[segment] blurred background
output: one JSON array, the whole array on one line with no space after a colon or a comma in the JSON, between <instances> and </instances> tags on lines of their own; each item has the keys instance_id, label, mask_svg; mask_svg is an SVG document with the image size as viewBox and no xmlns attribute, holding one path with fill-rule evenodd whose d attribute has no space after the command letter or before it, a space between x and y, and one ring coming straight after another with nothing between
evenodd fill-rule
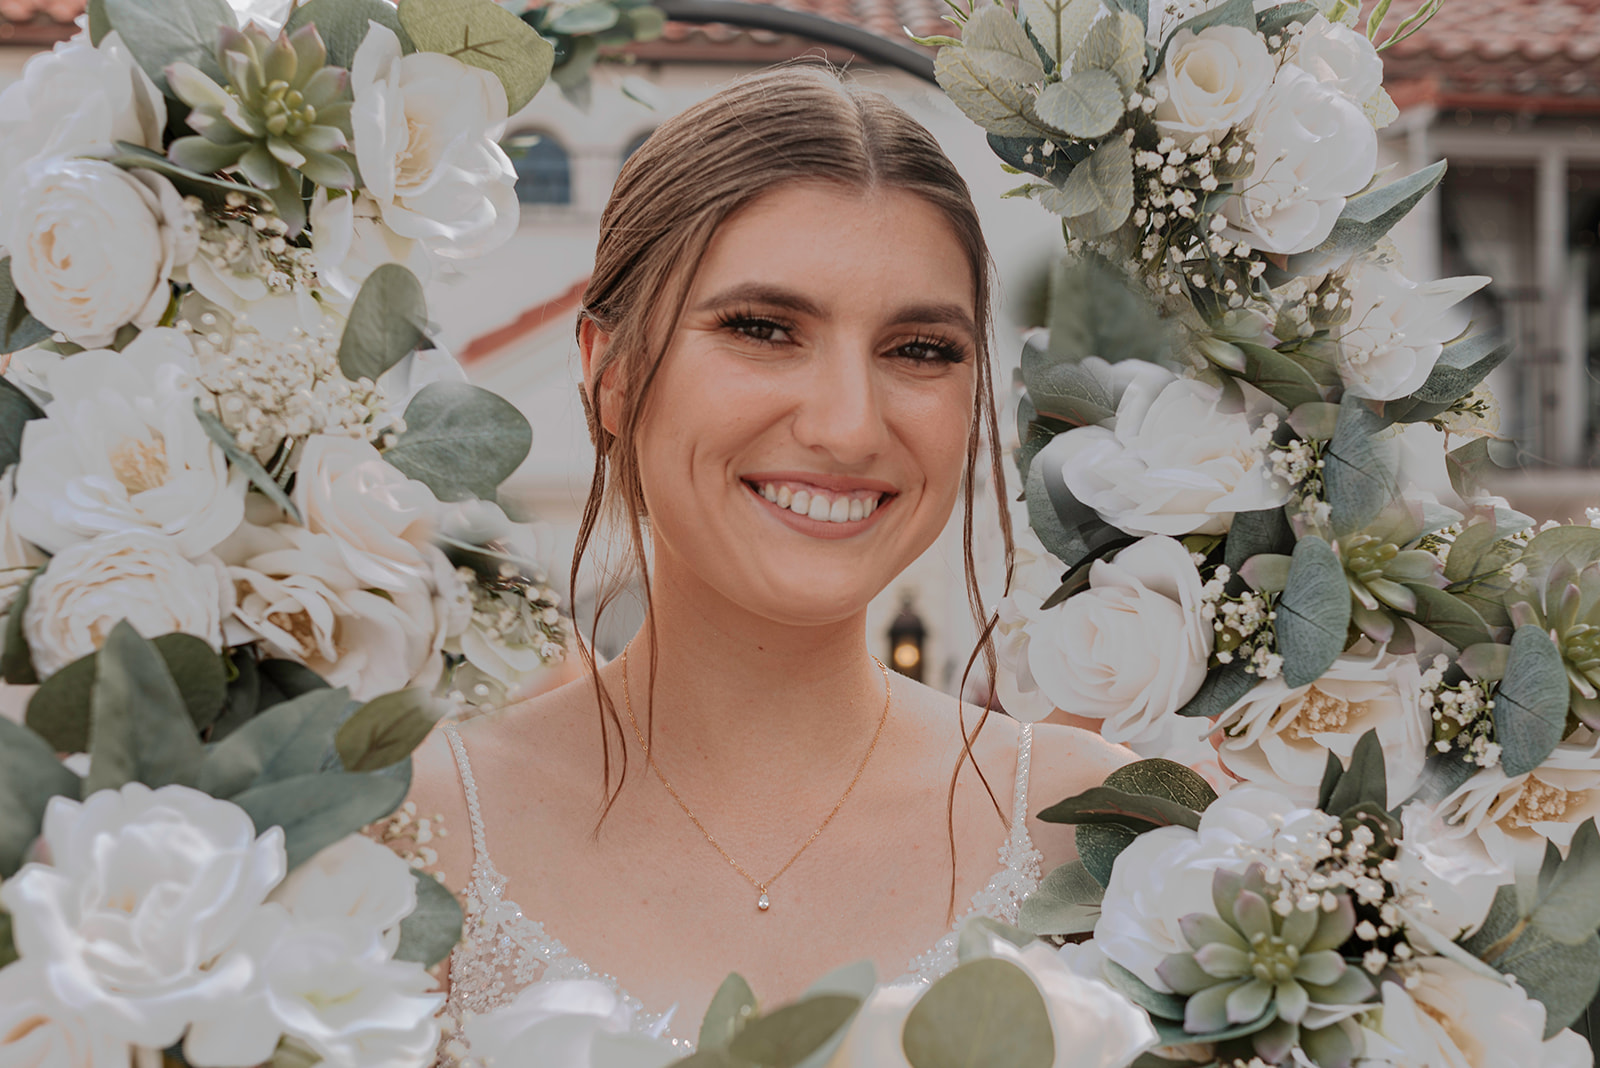
<instances>
[{"instance_id":1,"label":"blurred background","mask_svg":"<svg viewBox=\"0 0 1600 1068\"><path fill-rule=\"evenodd\" d=\"M1380 134L1380 152L1402 174L1443 158L1451 165L1444 182L1393 235L1412 279L1483 273L1495 278L1470 309L1477 329L1495 330L1514 340L1517 353L1489 380L1501 403L1501 431L1521 443L1521 465L1496 488L1535 518L1582 519L1586 505L1600 505L1600 0L1451 0L1426 29L1384 53L1387 85L1401 117ZM842 47L835 32L668 20L656 39L603 49L586 81L549 85L508 124L505 147L518 168L524 225L510 245L430 285L429 314L473 381L513 400L535 427L535 450L507 488L507 508L548 525L549 569L562 588L594 459L577 394L576 311L590 271L601 211L621 164L661 121L746 72L799 56L826 60L897 101L938 136L972 187L1000 273L996 347L1003 433L1014 437L1014 396L1008 390L1024 331L1042 321L1047 267L1062 247L1058 222L1030 201L999 199L1018 180L1002 172L981 135L930 82L884 59L878 47ZM959 516L938 543L875 602L869 623L876 652L930 683L954 691L975 637L962 580ZM773 7L815 15L910 50L906 29L923 36L943 32L943 0L785 0ZM29 56L73 34L83 0L0 0L0 89L17 77ZM992 519L978 524L977 559L995 597L1001 568L998 531ZM598 643L612 655L638 625L637 605L610 609ZM597 579L592 574L570 593L584 633ZM981 519L993 516L998 486L983 485Z\"/></svg>"}]
</instances>

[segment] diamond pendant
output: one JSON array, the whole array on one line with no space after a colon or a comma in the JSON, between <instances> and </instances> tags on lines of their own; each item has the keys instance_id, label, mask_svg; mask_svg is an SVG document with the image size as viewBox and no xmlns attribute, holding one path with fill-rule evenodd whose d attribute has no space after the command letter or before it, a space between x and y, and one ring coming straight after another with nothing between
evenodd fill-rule
<instances>
[{"instance_id":1,"label":"diamond pendant","mask_svg":"<svg viewBox=\"0 0 1600 1068\"><path fill-rule=\"evenodd\" d=\"M757 909L763 912L770 910L771 903L767 893L763 891L758 898L756 903Z\"/></svg>"}]
</instances>

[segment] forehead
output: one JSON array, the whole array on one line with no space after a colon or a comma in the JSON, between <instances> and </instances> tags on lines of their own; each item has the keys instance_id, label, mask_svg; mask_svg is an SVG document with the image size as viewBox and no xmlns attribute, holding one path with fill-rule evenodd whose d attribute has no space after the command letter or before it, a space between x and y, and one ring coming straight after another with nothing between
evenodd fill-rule
<instances>
[{"instance_id":1,"label":"forehead","mask_svg":"<svg viewBox=\"0 0 1600 1068\"><path fill-rule=\"evenodd\" d=\"M866 309L891 299L902 304L908 297L958 305L975 314L975 279L966 249L946 213L916 193L894 188L861 190L823 182L794 182L764 194L726 219L713 236L694 281L691 303L733 284L769 284L803 292L816 303L837 311L857 307Z\"/></svg>"}]
</instances>

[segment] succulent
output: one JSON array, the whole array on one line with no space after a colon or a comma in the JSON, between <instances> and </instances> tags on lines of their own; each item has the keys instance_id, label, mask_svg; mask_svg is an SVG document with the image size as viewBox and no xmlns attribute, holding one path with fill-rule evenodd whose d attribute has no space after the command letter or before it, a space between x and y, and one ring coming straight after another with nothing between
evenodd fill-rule
<instances>
[{"instance_id":1,"label":"succulent","mask_svg":"<svg viewBox=\"0 0 1600 1068\"><path fill-rule=\"evenodd\" d=\"M179 62L168 67L167 80L174 94L192 109L186 122L198 135L176 139L169 151L171 160L198 173L236 171L271 197L292 236L306 221L301 176L327 188L346 189L355 187L354 157L350 154L352 98L347 70L326 65L325 45L313 25L275 38L254 24L242 30L224 28L220 34L217 59L228 80L224 88L191 64Z\"/></svg>"},{"instance_id":2,"label":"succulent","mask_svg":"<svg viewBox=\"0 0 1600 1068\"><path fill-rule=\"evenodd\" d=\"M1336 908L1291 909L1284 916L1268 902L1279 897L1267 884L1263 867L1255 864L1243 874L1219 869L1212 878L1215 913L1193 913L1180 920L1181 930L1192 951L1169 955L1156 969L1162 979L1175 993L1186 997L1183 1028L1198 1038L1262 1020L1263 1028L1250 1038L1265 1059L1308 1038L1300 1029L1312 1008L1359 1004L1372 996L1375 988L1364 974L1348 965L1338 950L1351 936L1356 925L1355 910L1347 893L1336 894ZM1324 1035L1331 1045L1343 1029L1332 1028L1338 1035Z\"/></svg>"},{"instance_id":3,"label":"succulent","mask_svg":"<svg viewBox=\"0 0 1600 1068\"><path fill-rule=\"evenodd\" d=\"M1395 630L1395 613L1411 614L1417 611L1417 594L1406 585L1412 583L1434 584L1438 582L1440 563L1434 555L1422 549L1404 549L1379 534L1362 532L1338 539L1338 549L1352 597L1352 623L1368 637L1379 642L1391 640Z\"/></svg>"},{"instance_id":4,"label":"succulent","mask_svg":"<svg viewBox=\"0 0 1600 1068\"><path fill-rule=\"evenodd\" d=\"M1512 620L1516 626L1533 625L1550 635L1560 652L1570 689L1572 713L1591 727L1600 728L1600 561L1586 563L1564 558L1556 560L1544 575L1524 585L1518 592L1529 596L1528 600L1515 600L1508 606Z\"/></svg>"}]
</instances>

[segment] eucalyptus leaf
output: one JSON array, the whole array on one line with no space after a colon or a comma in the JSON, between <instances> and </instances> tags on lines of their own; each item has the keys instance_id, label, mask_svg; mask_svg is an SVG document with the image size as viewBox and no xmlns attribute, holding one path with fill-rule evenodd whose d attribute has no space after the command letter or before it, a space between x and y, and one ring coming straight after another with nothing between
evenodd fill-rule
<instances>
[{"instance_id":1,"label":"eucalyptus leaf","mask_svg":"<svg viewBox=\"0 0 1600 1068\"><path fill-rule=\"evenodd\" d=\"M1035 113L1042 121L1074 138L1087 139L1099 138L1112 130L1121 119L1123 111L1123 96L1117 78L1108 71L1096 69L1074 70L1062 81L1050 84L1041 91L1034 104Z\"/></svg>"},{"instance_id":2,"label":"eucalyptus leaf","mask_svg":"<svg viewBox=\"0 0 1600 1068\"><path fill-rule=\"evenodd\" d=\"M29 313L24 298L16 288L10 270L10 256L0 257L0 354L18 351L45 340L52 336L53 332Z\"/></svg>"},{"instance_id":3,"label":"eucalyptus leaf","mask_svg":"<svg viewBox=\"0 0 1600 1068\"><path fill-rule=\"evenodd\" d=\"M1103 236L1120 227L1127 218L1133 206L1133 173L1131 147L1119 138L1110 138L1090 157L1074 169L1058 188L1046 189L1038 193L1038 200L1046 209L1064 217L1068 227L1077 238L1088 239Z\"/></svg>"},{"instance_id":4,"label":"eucalyptus leaf","mask_svg":"<svg viewBox=\"0 0 1600 1068\"><path fill-rule=\"evenodd\" d=\"M1526 544L1519 559L1528 569L1530 583L1541 584L1557 565L1567 564L1577 571L1600 559L1600 529L1584 526L1573 525L1555 527L1537 534Z\"/></svg>"},{"instance_id":5,"label":"eucalyptus leaf","mask_svg":"<svg viewBox=\"0 0 1600 1068\"><path fill-rule=\"evenodd\" d=\"M1196 830L1200 826L1199 814L1188 806L1157 796L1133 794L1105 786L1097 786L1049 807L1038 814L1039 819L1046 822L1076 824L1118 824L1140 832L1162 826L1178 826Z\"/></svg>"},{"instance_id":6,"label":"eucalyptus leaf","mask_svg":"<svg viewBox=\"0 0 1600 1068\"><path fill-rule=\"evenodd\" d=\"M351 307L338 350L338 362L344 377L355 382L364 378L374 381L418 347L426 338L427 319L425 294L422 285L411 271L399 264L384 264L373 271L363 283Z\"/></svg>"},{"instance_id":7,"label":"eucalyptus leaf","mask_svg":"<svg viewBox=\"0 0 1600 1068\"><path fill-rule=\"evenodd\" d=\"M1497 888L1488 912L1476 931L1461 940L1462 948L1475 956L1484 958L1490 949L1513 931L1523 918L1517 887L1513 884L1505 884Z\"/></svg>"},{"instance_id":8,"label":"eucalyptus leaf","mask_svg":"<svg viewBox=\"0 0 1600 1068\"><path fill-rule=\"evenodd\" d=\"M746 981L737 973L730 973L719 987L705 1013L698 1033L697 1048L707 1050L726 1047L748 1020L755 1016L758 1003L754 993Z\"/></svg>"},{"instance_id":9,"label":"eucalyptus leaf","mask_svg":"<svg viewBox=\"0 0 1600 1068\"><path fill-rule=\"evenodd\" d=\"M1361 805L1371 804L1383 809L1388 806L1386 767L1382 744L1375 728L1364 733L1353 748L1349 764L1338 777L1327 797L1324 810L1334 815L1341 815ZM1337 760L1336 756L1330 752L1330 759Z\"/></svg>"},{"instance_id":10,"label":"eucalyptus leaf","mask_svg":"<svg viewBox=\"0 0 1600 1068\"><path fill-rule=\"evenodd\" d=\"M1128 360L1169 363L1175 350L1175 337L1147 295L1134 290L1106 261L1093 257L1063 257L1052 266L1050 278L1049 343L1044 353L1033 346L1024 347L1023 378L1039 410L1068 419L1068 413L1056 409L1051 401L1058 395L1079 396L1084 403L1114 415L1121 394L1102 369L1078 368L1074 377L1065 369L1093 356L1110 363ZM1059 377L1062 385L1054 390L1052 386Z\"/></svg>"},{"instance_id":11,"label":"eucalyptus leaf","mask_svg":"<svg viewBox=\"0 0 1600 1068\"><path fill-rule=\"evenodd\" d=\"M303 520L291 499L253 455L242 448L232 434L216 416L204 410L198 398L194 402L194 413L209 438L220 447L230 463L244 471L252 484L281 509L298 525L303 525Z\"/></svg>"},{"instance_id":12,"label":"eucalyptus leaf","mask_svg":"<svg viewBox=\"0 0 1600 1068\"><path fill-rule=\"evenodd\" d=\"M91 768L84 787L86 794L136 781L153 788L173 784L193 785L203 757L203 750L183 696L155 646L140 636L125 620L114 625L97 655L91 707L89 742Z\"/></svg>"},{"instance_id":13,"label":"eucalyptus leaf","mask_svg":"<svg viewBox=\"0 0 1600 1068\"><path fill-rule=\"evenodd\" d=\"M409 775L333 772L293 777L246 790L230 799L250 815L259 835L275 825L284 828L288 867L291 871L329 845L392 813L403 802L410 785Z\"/></svg>"},{"instance_id":14,"label":"eucalyptus leaf","mask_svg":"<svg viewBox=\"0 0 1600 1068\"><path fill-rule=\"evenodd\" d=\"M1004 137L990 133L985 136L993 152L1005 163L1021 172L1044 178L1053 185L1059 185L1076 165L1091 154L1094 146L1081 144L1068 140L1048 139L1053 149L1047 153L1045 147L1047 140L1044 136L1018 137Z\"/></svg>"},{"instance_id":15,"label":"eucalyptus leaf","mask_svg":"<svg viewBox=\"0 0 1600 1068\"><path fill-rule=\"evenodd\" d=\"M304 0L296 5L283 29L285 33L292 34L306 24L314 24L326 48L328 65L351 69L356 52L364 40L372 22L376 22L395 33L401 44L403 53L416 50L401 24L396 6L383 0Z\"/></svg>"},{"instance_id":16,"label":"eucalyptus leaf","mask_svg":"<svg viewBox=\"0 0 1600 1068\"><path fill-rule=\"evenodd\" d=\"M411 688L379 696L360 707L340 728L335 739L336 748L346 770L354 772L379 770L405 760L427 736L442 716L443 708L420 689Z\"/></svg>"},{"instance_id":17,"label":"eucalyptus leaf","mask_svg":"<svg viewBox=\"0 0 1600 1068\"><path fill-rule=\"evenodd\" d=\"M12 918L9 913L0 912L0 970L19 960L19 954L14 943Z\"/></svg>"},{"instance_id":18,"label":"eucalyptus leaf","mask_svg":"<svg viewBox=\"0 0 1600 1068\"><path fill-rule=\"evenodd\" d=\"M1105 779L1104 786L1127 793L1149 795L1175 802L1197 812L1204 811L1217 796L1204 779L1187 767L1166 759L1149 759L1134 762L1111 772ZM1083 824L1076 827L1075 840L1080 856L1091 875L1104 886L1108 883L1115 860L1122 850L1139 835L1127 825L1111 824Z\"/></svg>"},{"instance_id":19,"label":"eucalyptus leaf","mask_svg":"<svg viewBox=\"0 0 1600 1068\"><path fill-rule=\"evenodd\" d=\"M1555 941L1567 945L1581 944L1593 936L1600 927L1600 894L1595 893L1595 882L1600 876L1600 835L1592 818L1578 826L1567 854L1529 918L1530 924Z\"/></svg>"},{"instance_id":20,"label":"eucalyptus leaf","mask_svg":"<svg viewBox=\"0 0 1600 1068\"><path fill-rule=\"evenodd\" d=\"M1359 397L1347 392L1342 399L1337 428L1324 453L1324 480L1335 532L1341 535L1362 529L1386 511L1399 496L1392 442L1378 437L1388 425L1388 420L1374 412Z\"/></svg>"},{"instance_id":21,"label":"eucalyptus leaf","mask_svg":"<svg viewBox=\"0 0 1600 1068\"><path fill-rule=\"evenodd\" d=\"M930 987L912 1008L903 1030L903 1050L913 1068L969 1068L980 1064L992 1068L1051 1068L1056 1059L1055 1041L1046 1004L1033 980L1020 968L1006 960L990 958L965 962Z\"/></svg>"},{"instance_id":22,"label":"eucalyptus leaf","mask_svg":"<svg viewBox=\"0 0 1600 1068\"><path fill-rule=\"evenodd\" d=\"M1446 454L1446 468L1452 488L1464 499L1471 499L1482 493L1484 476L1496 469L1504 469L1514 464L1515 447L1511 443L1480 436ZM1571 527L1559 529L1581 529Z\"/></svg>"},{"instance_id":23,"label":"eucalyptus leaf","mask_svg":"<svg viewBox=\"0 0 1600 1068\"><path fill-rule=\"evenodd\" d=\"M1191 1033L1184 1028L1181 1022L1172 1021L1159 1017L1153 1017L1152 1022L1161 1045L1173 1045L1192 1046L1197 1043L1212 1043L1221 1042L1254 1034L1263 1030L1277 1019L1276 1013L1270 1011L1252 1020L1227 1027L1221 1030L1199 1034Z\"/></svg>"},{"instance_id":24,"label":"eucalyptus leaf","mask_svg":"<svg viewBox=\"0 0 1600 1068\"><path fill-rule=\"evenodd\" d=\"M1494 965L1498 971L1515 976L1528 995L1543 1004L1546 1010L1544 1038L1552 1038L1579 1017L1600 990L1600 938L1592 934L1580 944L1571 945L1558 942L1536 928L1529 927Z\"/></svg>"},{"instance_id":25,"label":"eucalyptus leaf","mask_svg":"<svg viewBox=\"0 0 1600 1068\"><path fill-rule=\"evenodd\" d=\"M870 961L857 961L833 970L810 985L805 992L805 997L821 994L842 994L856 997L864 1003L877 986L876 970ZM846 1025L799 1063L796 1068L827 1068L831 1060L848 1035L850 1025Z\"/></svg>"},{"instance_id":26,"label":"eucalyptus leaf","mask_svg":"<svg viewBox=\"0 0 1600 1068\"><path fill-rule=\"evenodd\" d=\"M452 893L434 876L426 872L413 870L417 900L415 908L401 921L399 944L394 954L394 960L419 963L429 968L444 960L461 939L464 918L460 904Z\"/></svg>"},{"instance_id":27,"label":"eucalyptus leaf","mask_svg":"<svg viewBox=\"0 0 1600 1068\"><path fill-rule=\"evenodd\" d=\"M1045 80L1045 71L1025 30L1005 6L990 4L979 7L963 25L961 43L969 61L980 66L996 79L1017 83L1035 83Z\"/></svg>"},{"instance_id":28,"label":"eucalyptus leaf","mask_svg":"<svg viewBox=\"0 0 1600 1068\"><path fill-rule=\"evenodd\" d=\"M829 1039L852 1018L861 1005L861 998L843 994L819 994L780 1008L769 1014L750 1020L729 1043L728 1050L733 1056L772 1068L795 1068Z\"/></svg>"},{"instance_id":29,"label":"eucalyptus leaf","mask_svg":"<svg viewBox=\"0 0 1600 1068\"><path fill-rule=\"evenodd\" d=\"M1312 19L1319 13L1319 9L1313 3L1290 2L1271 7L1259 12L1257 16L1258 29L1265 36L1269 37L1284 33L1290 23L1299 22L1303 25L1309 25Z\"/></svg>"},{"instance_id":30,"label":"eucalyptus leaf","mask_svg":"<svg viewBox=\"0 0 1600 1068\"><path fill-rule=\"evenodd\" d=\"M438 52L494 74L506 91L508 114L515 114L530 102L549 76L554 62L554 48L523 20L490 0L401 0L397 16L418 51Z\"/></svg>"},{"instance_id":31,"label":"eucalyptus leaf","mask_svg":"<svg viewBox=\"0 0 1600 1068\"><path fill-rule=\"evenodd\" d=\"M231 798L247 789L322 772L328 765L335 737L351 700L343 688L314 690L262 712L211 748L202 763L197 786L215 797Z\"/></svg>"},{"instance_id":32,"label":"eucalyptus leaf","mask_svg":"<svg viewBox=\"0 0 1600 1068\"><path fill-rule=\"evenodd\" d=\"M261 691L260 677L254 649L248 646L232 649L228 655L232 678L228 680L225 707L210 729L208 740L213 743L221 742L255 717L260 707Z\"/></svg>"},{"instance_id":33,"label":"eucalyptus leaf","mask_svg":"<svg viewBox=\"0 0 1600 1068\"><path fill-rule=\"evenodd\" d=\"M1073 61L1074 71L1094 69L1111 72L1123 93L1134 91L1140 84L1146 59L1145 27L1142 20L1134 14L1114 10L1091 27Z\"/></svg>"},{"instance_id":34,"label":"eucalyptus leaf","mask_svg":"<svg viewBox=\"0 0 1600 1068\"><path fill-rule=\"evenodd\" d=\"M40 682L33 665L31 653L23 629L23 620L30 598L33 584L42 570L41 566L19 588L7 613L3 647L0 647L0 678L11 685L34 685Z\"/></svg>"},{"instance_id":35,"label":"eucalyptus leaf","mask_svg":"<svg viewBox=\"0 0 1600 1068\"><path fill-rule=\"evenodd\" d=\"M50 798L61 796L78 799L82 785L77 776L61 764L50 744L31 730L0 716L0 881L14 875L21 865L29 847L38 836Z\"/></svg>"},{"instance_id":36,"label":"eucalyptus leaf","mask_svg":"<svg viewBox=\"0 0 1600 1068\"><path fill-rule=\"evenodd\" d=\"M85 7L87 22L87 27L91 44L98 47L104 38L111 30L111 26L106 14L104 0L87 0Z\"/></svg>"},{"instance_id":37,"label":"eucalyptus leaf","mask_svg":"<svg viewBox=\"0 0 1600 1068\"><path fill-rule=\"evenodd\" d=\"M460 382L435 382L424 387L413 397L404 414L406 429L383 454L386 460L407 475L426 484L441 501L452 502L474 497L494 501L499 485L516 470L531 450L532 432L527 420L511 403L493 392Z\"/></svg>"},{"instance_id":38,"label":"eucalyptus leaf","mask_svg":"<svg viewBox=\"0 0 1600 1068\"><path fill-rule=\"evenodd\" d=\"M1439 359L1423 385L1411 396L1416 400L1437 404L1449 405L1471 393L1490 373L1510 356L1513 350L1513 345L1487 332L1444 345Z\"/></svg>"},{"instance_id":39,"label":"eucalyptus leaf","mask_svg":"<svg viewBox=\"0 0 1600 1068\"><path fill-rule=\"evenodd\" d=\"M1094 425L1114 418L1117 399L1112 384L1094 370L1074 360L1062 359L1034 345L1024 345L1021 360L1022 377L1028 392L1028 400L1041 412L1072 425Z\"/></svg>"},{"instance_id":40,"label":"eucalyptus leaf","mask_svg":"<svg viewBox=\"0 0 1600 1068\"><path fill-rule=\"evenodd\" d=\"M1568 686L1562 654L1546 633L1533 625L1518 627L1512 636L1506 672L1496 690L1493 707L1496 742L1501 746L1501 769L1507 777L1525 774L1542 764L1563 738L1568 712Z\"/></svg>"},{"instance_id":41,"label":"eucalyptus leaf","mask_svg":"<svg viewBox=\"0 0 1600 1068\"><path fill-rule=\"evenodd\" d=\"M1224 562L1235 574L1251 557L1262 554L1287 554L1292 552L1295 541L1294 532L1284 509L1279 507L1255 511L1236 513L1231 522L1224 545Z\"/></svg>"},{"instance_id":42,"label":"eucalyptus leaf","mask_svg":"<svg viewBox=\"0 0 1600 1068\"><path fill-rule=\"evenodd\" d=\"M1444 564L1443 575L1451 583L1469 582L1485 571L1495 571L1504 566L1504 562L1498 562L1490 555L1500 539L1493 523L1486 520L1478 520L1466 525L1454 539Z\"/></svg>"},{"instance_id":43,"label":"eucalyptus leaf","mask_svg":"<svg viewBox=\"0 0 1600 1068\"><path fill-rule=\"evenodd\" d=\"M1100 0L1020 0L1020 9L1027 21L1028 28L1052 62L1054 70L1063 70L1084 39L1100 10Z\"/></svg>"},{"instance_id":44,"label":"eucalyptus leaf","mask_svg":"<svg viewBox=\"0 0 1600 1068\"><path fill-rule=\"evenodd\" d=\"M1349 198L1328 237L1312 251L1290 260L1289 269L1292 274L1307 273L1303 268L1332 256L1346 256L1364 251L1377 243L1429 193L1439 184L1446 170L1446 161L1440 161L1389 184Z\"/></svg>"},{"instance_id":45,"label":"eucalyptus leaf","mask_svg":"<svg viewBox=\"0 0 1600 1068\"><path fill-rule=\"evenodd\" d=\"M328 688L328 683L310 669L295 661L268 657L259 661L257 665L260 690L259 707L263 710L311 691Z\"/></svg>"},{"instance_id":46,"label":"eucalyptus leaf","mask_svg":"<svg viewBox=\"0 0 1600 1068\"><path fill-rule=\"evenodd\" d=\"M1246 366L1245 379L1288 408L1323 401L1323 392L1312 372L1292 357L1273 348L1246 342L1234 342L1245 356Z\"/></svg>"},{"instance_id":47,"label":"eucalyptus leaf","mask_svg":"<svg viewBox=\"0 0 1600 1068\"><path fill-rule=\"evenodd\" d=\"M220 29L238 26L232 8L223 0L176 0L154 6L146 0L102 0L105 16L139 66L155 85L172 97L164 71L175 62L188 62L216 81L225 84L226 77L217 60Z\"/></svg>"},{"instance_id":48,"label":"eucalyptus leaf","mask_svg":"<svg viewBox=\"0 0 1600 1068\"><path fill-rule=\"evenodd\" d=\"M1261 680L1246 670L1244 665L1236 661L1210 670L1198 691L1175 714L1192 718L1215 718L1230 709L1254 689Z\"/></svg>"},{"instance_id":49,"label":"eucalyptus leaf","mask_svg":"<svg viewBox=\"0 0 1600 1068\"><path fill-rule=\"evenodd\" d=\"M1115 961L1107 960L1104 969L1105 979L1107 983L1154 1017L1180 1021L1184 1018L1187 999L1178 995L1156 991Z\"/></svg>"},{"instance_id":50,"label":"eucalyptus leaf","mask_svg":"<svg viewBox=\"0 0 1600 1068\"><path fill-rule=\"evenodd\" d=\"M1409 614L1412 618L1459 649L1493 638L1492 629L1471 604L1453 594L1424 583L1410 582L1404 584L1416 599L1416 608Z\"/></svg>"},{"instance_id":51,"label":"eucalyptus leaf","mask_svg":"<svg viewBox=\"0 0 1600 1068\"><path fill-rule=\"evenodd\" d=\"M1322 402L1309 402L1298 406L1291 412L1287 421L1290 427L1303 439L1310 441L1328 441L1336 431L1339 408L1337 404Z\"/></svg>"},{"instance_id":52,"label":"eucalyptus leaf","mask_svg":"<svg viewBox=\"0 0 1600 1068\"><path fill-rule=\"evenodd\" d=\"M616 7L601 0L595 2L579 3L558 12L548 23L548 29L560 34L578 35L599 33L617 24L620 14Z\"/></svg>"},{"instance_id":53,"label":"eucalyptus leaf","mask_svg":"<svg viewBox=\"0 0 1600 1068\"><path fill-rule=\"evenodd\" d=\"M1089 872L1082 859L1058 866L1045 876L1037 890L1023 901L1018 916L1018 926L1034 935L1074 935L1092 931L1100 913L1099 904L1103 897L1103 888Z\"/></svg>"},{"instance_id":54,"label":"eucalyptus leaf","mask_svg":"<svg viewBox=\"0 0 1600 1068\"><path fill-rule=\"evenodd\" d=\"M43 417L44 413L28 396L4 377L0 377L0 472L14 465L21 459L23 429L29 421ZM0 345L0 351L5 351L4 345Z\"/></svg>"},{"instance_id":55,"label":"eucalyptus leaf","mask_svg":"<svg viewBox=\"0 0 1600 1068\"><path fill-rule=\"evenodd\" d=\"M1344 650L1351 613L1351 598L1342 563L1327 542L1317 536L1306 536L1294 546L1288 584L1277 601L1275 631L1278 650L1283 659L1283 683L1292 688L1310 684L1322 676Z\"/></svg>"},{"instance_id":56,"label":"eucalyptus leaf","mask_svg":"<svg viewBox=\"0 0 1600 1068\"><path fill-rule=\"evenodd\" d=\"M935 61L935 76L939 85L967 117L992 134L1004 137L1050 137L1055 133L1039 121L1033 112L1031 93L1021 83L998 76L970 56L966 48L947 47L939 51Z\"/></svg>"},{"instance_id":57,"label":"eucalyptus leaf","mask_svg":"<svg viewBox=\"0 0 1600 1068\"><path fill-rule=\"evenodd\" d=\"M1081 825L1076 828L1075 843L1080 857L1091 875L1103 886L1108 886L1113 872L1116 859L1127 846L1137 839L1140 833L1122 825L1108 824L1104 825Z\"/></svg>"}]
</instances>

